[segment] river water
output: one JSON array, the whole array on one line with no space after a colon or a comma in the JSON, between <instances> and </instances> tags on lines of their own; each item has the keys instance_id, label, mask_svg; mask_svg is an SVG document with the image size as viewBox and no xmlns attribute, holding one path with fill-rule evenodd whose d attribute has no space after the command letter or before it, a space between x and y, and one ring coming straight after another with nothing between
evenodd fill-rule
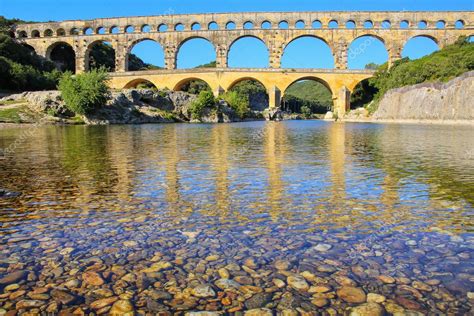
<instances>
[{"instance_id":1,"label":"river water","mask_svg":"<svg viewBox=\"0 0 474 316\"><path fill-rule=\"evenodd\" d=\"M234 313L264 307L275 313L285 311L289 316L317 311L329 314L341 314L362 305L374 316L384 310L393 313L411 310L426 314L466 314L473 311L474 282L474 129L470 126L450 126L330 123L315 121L291 121L287 122L258 122L218 125L196 125L186 124L88 127L82 126L26 126L0 129L0 188L22 194L0 198L0 301L0 309L55 313L59 311L105 313L132 310L137 314L204 310ZM253 315L267 315L269 310L256 310Z\"/></svg>"}]
</instances>

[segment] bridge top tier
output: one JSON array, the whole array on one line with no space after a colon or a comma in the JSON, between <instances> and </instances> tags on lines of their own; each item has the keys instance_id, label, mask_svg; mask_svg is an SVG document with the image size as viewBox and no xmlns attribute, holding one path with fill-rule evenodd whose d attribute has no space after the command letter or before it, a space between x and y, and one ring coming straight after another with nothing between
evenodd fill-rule
<instances>
[{"instance_id":1,"label":"bridge top tier","mask_svg":"<svg viewBox=\"0 0 474 316\"><path fill-rule=\"evenodd\" d=\"M59 22L52 22L23 24L16 26L16 37L21 38L31 38L61 36L123 33L197 31L240 29L305 29L318 28L330 30L337 29L347 29L350 22L352 28L401 29L455 29L459 28L474 29L474 11L369 11L338 12L323 11L319 12L273 12L269 13L259 12L236 13L195 14L175 15L171 14L165 15L112 18L105 18L90 20L71 20Z\"/></svg>"}]
</instances>

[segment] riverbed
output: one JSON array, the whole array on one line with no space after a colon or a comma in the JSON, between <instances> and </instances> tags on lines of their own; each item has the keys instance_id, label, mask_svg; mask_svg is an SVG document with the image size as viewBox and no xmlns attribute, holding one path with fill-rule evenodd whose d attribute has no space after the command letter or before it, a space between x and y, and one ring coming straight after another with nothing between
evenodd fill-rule
<instances>
[{"instance_id":1,"label":"riverbed","mask_svg":"<svg viewBox=\"0 0 474 316\"><path fill-rule=\"evenodd\" d=\"M111 126L48 126L26 125L0 129L0 188L12 194L0 199L0 311L65 312L104 314L108 312L146 314L204 311L232 314L268 315L284 312L288 315L321 312L333 315L356 310L361 316L413 311L422 314L466 314L474 310L474 129L470 126L344 123L316 121L286 121L282 122L252 122L218 125L196 124L170 124Z\"/></svg>"}]
</instances>

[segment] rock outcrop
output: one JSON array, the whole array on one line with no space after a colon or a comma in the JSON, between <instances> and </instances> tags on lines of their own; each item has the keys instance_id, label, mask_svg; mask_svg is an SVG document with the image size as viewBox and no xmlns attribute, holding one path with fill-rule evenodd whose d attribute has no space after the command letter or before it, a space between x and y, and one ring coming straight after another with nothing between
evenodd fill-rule
<instances>
[{"instance_id":1,"label":"rock outcrop","mask_svg":"<svg viewBox=\"0 0 474 316\"><path fill-rule=\"evenodd\" d=\"M425 83L391 90L387 92L380 102L378 109L372 117L376 120L434 120L445 121L474 120L474 104L472 96L474 95L474 71L471 71L446 83Z\"/></svg>"}]
</instances>

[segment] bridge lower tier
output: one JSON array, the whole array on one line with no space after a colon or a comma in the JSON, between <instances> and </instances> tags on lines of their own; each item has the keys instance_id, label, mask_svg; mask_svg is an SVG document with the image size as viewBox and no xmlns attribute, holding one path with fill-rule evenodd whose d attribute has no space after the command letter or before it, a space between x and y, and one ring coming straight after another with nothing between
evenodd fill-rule
<instances>
[{"instance_id":1,"label":"bridge lower tier","mask_svg":"<svg viewBox=\"0 0 474 316\"><path fill-rule=\"evenodd\" d=\"M278 107L287 88L295 82L307 79L315 80L325 85L331 92L333 97L334 109L339 115L344 114L349 108L350 95L358 83L373 76L373 71L306 69L297 70L293 69L241 69L217 68L207 69L202 68L189 70L159 70L132 72L111 73L109 84L112 89L135 88L139 83L149 82L161 89L167 88L178 92L189 81L198 79L206 82L217 96L229 90L239 82L250 79L260 82L266 89L269 96L269 107Z\"/></svg>"}]
</instances>

